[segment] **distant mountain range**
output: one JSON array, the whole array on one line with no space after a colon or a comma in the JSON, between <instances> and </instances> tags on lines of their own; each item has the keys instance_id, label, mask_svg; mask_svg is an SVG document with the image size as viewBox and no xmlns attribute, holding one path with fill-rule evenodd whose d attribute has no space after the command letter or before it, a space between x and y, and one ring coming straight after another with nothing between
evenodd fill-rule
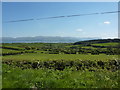
<instances>
[{"instance_id":1,"label":"distant mountain range","mask_svg":"<svg viewBox=\"0 0 120 90\"><path fill-rule=\"evenodd\" d=\"M44 43L73 43L79 41L90 40L97 39L101 39L96 37L92 38L88 38L90 37L86 38L74 37L67 37L53 36L37 36L35 37L15 37L17 38L9 37L2 37L2 43L35 43L39 42Z\"/></svg>"}]
</instances>

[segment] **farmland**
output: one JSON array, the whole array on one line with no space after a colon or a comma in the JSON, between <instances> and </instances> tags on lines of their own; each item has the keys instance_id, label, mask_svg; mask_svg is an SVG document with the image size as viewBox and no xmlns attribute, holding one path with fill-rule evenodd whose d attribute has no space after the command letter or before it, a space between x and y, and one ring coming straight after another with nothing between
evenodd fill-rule
<instances>
[{"instance_id":1,"label":"farmland","mask_svg":"<svg viewBox=\"0 0 120 90\"><path fill-rule=\"evenodd\" d=\"M96 61L100 60L104 61L118 59L118 55L106 55L102 54L98 55L94 55L88 54L90 55L86 55L82 54L84 55L80 54L81 55L77 54L47 54L33 53L26 53L28 54L14 55L15 56L12 55L6 56L2 58L3 61L8 60L12 60L16 61L23 60L29 61L30 59L31 61L38 60L44 60L42 61L51 60L59 60L63 59L64 60L69 60L67 61L72 60L78 60L76 59L81 60L92 60L93 61L98 60Z\"/></svg>"},{"instance_id":2,"label":"farmland","mask_svg":"<svg viewBox=\"0 0 120 90\"><path fill-rule=\"evenodd\" d=\"M118 55L120 54L119 45L118 45L120 41L119 39L109 39L103 40L105 39L101 40L96 40L84 41L73 43L3 43L0 49L2 50L2 57L1 55L2 59L3 73L2 71L3 88L119 88L119 84L120 80L118 76L119 70L119 65L120 61Z\"/></svg>"}]
</instances>

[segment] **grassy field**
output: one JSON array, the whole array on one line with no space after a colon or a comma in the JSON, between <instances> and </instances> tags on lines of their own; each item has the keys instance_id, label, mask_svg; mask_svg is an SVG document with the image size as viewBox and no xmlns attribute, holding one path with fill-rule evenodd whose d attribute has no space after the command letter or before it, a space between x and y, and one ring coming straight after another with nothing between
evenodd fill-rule
<instances>
[{"instance_id":1,"label":"grassy field","mask_svg":"<svg viewBox=\"0 0 120 90\"><path fill-rule=\"evenodd\" d=\"M120 62L119 57L119 49L117 46L118 42L96 43L92 44L93 42L94 41L87 42L89 41L86 42L81 42L82 44L75 45L72 43L10 43L5 43L4 42L3 47L0 48L3 52L2 53L3 56L0 56L1 59L2 57L2 70L3 68L2 76L3 74L2 80L2 84L3 88L32 88L36 89L41 88L119 88L119 84L120 80L119 76L119 66ZM92 47L92 45L101 46L108 46L106 47ZM109 47L110 45L110 48L106 48Z\"/></svg>"},{"instance_id":2,"label":"grassy field","mask_svg":"<svg viewBox=\"0 0 120 90\"><path fill-rule=\"evenodd\" d=\"M113 43L103 43L97 44L93 44L91 45L102 46L115 46L119 44L120 43L115 43L111 42Z\"/></svg>"},{"instance_id":3,"label":"grassy field","mask_svg":"<svg viewBox=\"0 0 120 90\"><path fill-rule=\"evenodd\" d=\"M5 65L3 65L3 88L118 88L119 86L119 80L120 80L118 76L118 72L114 72L108 71L103 70L95 72L83 71L77 71L73 68L69 69L70 68L67 68L63 71L54 70L48 69L29 69L23 70L19 68L13 68L9 66Z\"/></svg>"},{"instance_id":4,"label":"grassy field","mask_svg":"<svg viewBox=\"0 0 120 90\"><path fill-rule=\"evenodd\" d=\"M73 60L73 61L78 59L81 60L89 60L96 61L94 60L98 61L99 60L104 61L113 60L117 60L118 59L118 55L104 55L106 54L95 55L87 54L89 55L79 54L48 54L34 53L30 53L26 54L16 55L3 56L2 58L3 62L5 60L10 60L19 61L24 60L28 61L41 60L45 61L50 60L62 60L60 59L67 60Z\"/></svg>"},{"instance_id":5,"label":"grassy field","mask_svg":"<svg viewBox=\"0 0 120 90\"><path fill-rule=\"evenodd\" d=\"M3 53L10 53L21 52L19 51L7 49L0 49L2 52Z\"/></svg>"}]
</instances>

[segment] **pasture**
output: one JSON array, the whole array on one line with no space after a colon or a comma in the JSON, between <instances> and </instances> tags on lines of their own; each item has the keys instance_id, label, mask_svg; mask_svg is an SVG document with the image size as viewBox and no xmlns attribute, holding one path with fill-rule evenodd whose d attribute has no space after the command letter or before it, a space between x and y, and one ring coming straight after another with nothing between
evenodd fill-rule
<instances>
[{"instance_id":1,"label":"pasture","mask_svg":"<svg viewBox=\"0 0 120 90\"><path fill-rule=\"evenodd\" d=\"M15 55L3 56L2 59L3 61L8 60L19 61L23 61L21 60L25 61L23 60L28 61L33 61L38 60L42 61L53 60L62 60L60 59L65 60L69 60L67 61L71 60L69 61L73 60L71 61L78 60L86 60L97 61L101 60L102 61L114 60L118 60L118 55L104 55L106 54L95 55L87 54L89 55L81 54L48 54L34 53L28 53L26 54Z\"/></svg>"},{"instance_id":2,"label":"pasture","mask_svg":"<svg viewBox=\"0 0 120 90\"><path fill-rule=\"evenodd\" d=\"M2 58L2 66L3 70L2 75L3 75L2 79L3 83L2 84L3 88L119 88L119 84L120 80L118 76L119 70L119 65L120 61L118 56L120 51L117 42L96 43L94 41L90 41L84 42L85 41L81 42L78 42L76 46L74 43L4 43L1 47L2 52L0 58ZM96 46L98 47L93 47Z\"/></svg>"}]
</instances>

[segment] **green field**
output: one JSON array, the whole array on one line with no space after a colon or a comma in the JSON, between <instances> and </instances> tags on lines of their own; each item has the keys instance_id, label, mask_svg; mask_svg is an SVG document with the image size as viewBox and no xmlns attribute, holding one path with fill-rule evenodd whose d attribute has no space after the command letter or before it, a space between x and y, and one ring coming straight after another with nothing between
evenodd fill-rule
<instances>
[{"instance_id":1,"label":"green field","mask_svg":"<svg viewBox=\"0 0 120 90\"><path fill-rule=\"evenodd\" d=\"M15 55L3 56L2 58L3 62L5 60L13 60L17 61L15 60L19 61L24 60L28 61L41 60L45 61L48 60L62 60L60 59L67 60L73 60L73 61L78 59L81 60L92 60L93 61L98 60L96 61L100 60L104 61L113 60L118 60L118 55L107 55L103 54L99 55L92 55L90 54L86 55L82 54L84 55L80 54L48 54L34 53L31 53L27 54Z\"/></svg>"},{"instance_id":2,"label":"green field","mask_svg":"<svg viewBox=\"0 0 120 90\"><path fill-rule=\"evenodd\" d=\"M119 43L114 40L107 42L110 40L98 40L96 41L82 41L77 43L77 45L74 43L5 43L1 46L0 50L2 50L2 55L4 56L0 56L1 59L2 57L2 70L3 68L2 77L2 84L3 88L37 88L35 89L42 88L119 88L119 86L120 78L118 77L120 60L118 55L120 55L120 50L118 44ZM101 46L105 46L106 47L101 47ZM93 47L96 46L98 47Z\"/></svg>"},{"instance_id":3,"label":"green field","mask_svg":"<svg viewBox=\"0 0 120 90\"><path fill-rule=\"evenodd\" d=\"M102 46L114 46L119 45L119 43L115 43L111 42L113 43L103 43L97 44L93 44L91 45Z\"/></svg>"},{"instance_id":4,"label":"green field","mask_svg":"<svg viewBox=\"0 0 120 90\"><path fill-rule=\"evenodd\" d=\"M19 51L7 49L0 49L2 52L3 53L10 53L21 52Z\"/></svg>"}]
</instances>

